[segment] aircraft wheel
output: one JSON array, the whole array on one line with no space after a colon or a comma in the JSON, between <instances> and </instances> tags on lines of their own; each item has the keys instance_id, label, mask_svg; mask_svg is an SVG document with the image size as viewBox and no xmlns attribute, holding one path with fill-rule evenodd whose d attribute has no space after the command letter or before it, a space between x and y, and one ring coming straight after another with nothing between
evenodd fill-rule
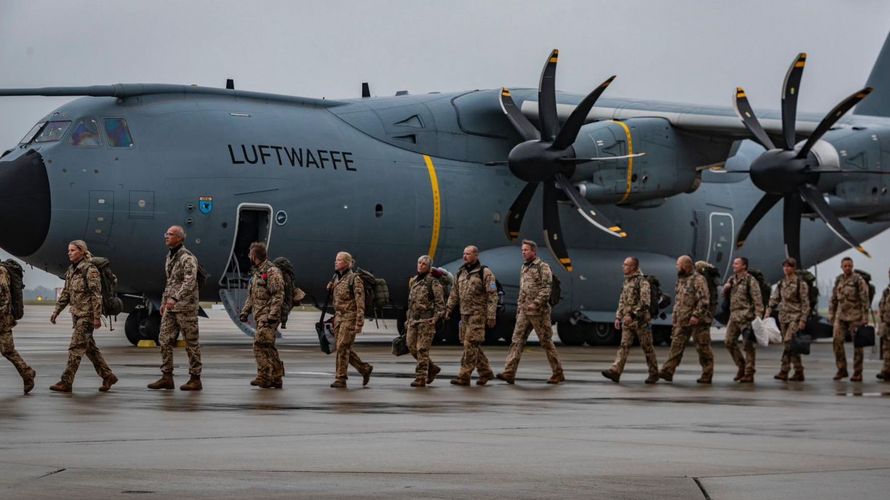
<instances>
[{"instance_id":1,"label":"aircraft wheel","mask_svg":"<svg viewBox=\"0 0 890 500\"><path fill-rule=\"evenodd\" d=\"M124 328L125 328L125 335L128 341L133 345L137 345L142 338L140 330L140 323L143 319L145 315L144 308L135 309L127 315Z\"/></svg>"},{"instance_id":2,"label":"aircraft wheel","mask_svg":"<svg viewBox=\"0 0 890 500\"><path fill-rule=\"evenodd\" d=\"M586 326L582 323L574 325L566 321L557 323L557 335L562 344L568 346L580 346L584 343L586 336L584 330Z\"/></svg>"},{"instance_id":3,"label":"aircraft wheel","mask_svg":"<svg viewBox=\"0 0 890 500\"><path fill-rule=\"evenodd\" d=\"M154 311L139 322L139 330L141 339L151 340L157 343L159 342L160 327L161 321L161 316L159 312Z\"/></svg>"},{"instance_id":4,"label":"aircraft wheel","mask_svg":"<svg viewBox=\"0 0 890 500\"><path fill-rule=\"evenodd\" d=\"M620 338L620 333L614 329L613 325L608 323L594 323L592 328L589 329L586 340L589 345L594 346L601 346L618 345Z\"/></svg>"}]
</instances>

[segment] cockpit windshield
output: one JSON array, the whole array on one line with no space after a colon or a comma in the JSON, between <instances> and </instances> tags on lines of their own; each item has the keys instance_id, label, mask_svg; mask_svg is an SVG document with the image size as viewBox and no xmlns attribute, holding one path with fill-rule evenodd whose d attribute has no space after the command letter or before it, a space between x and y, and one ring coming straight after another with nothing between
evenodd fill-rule
<instances>
[{"instance_id":1,"label":"cockpit windshield","mask_svg":"<svg viewBox=\"0 0 890 500\"><path fill-rule=\"evenodd\" d=\"M75 146L85 147L96 146L101 146L102 142L99 133L99 126L97 120L93 118L85 118L78 121L73 130L70 137L70 143Z\"/></svg>"},{"instance_id":2,"label":"cockpit windshield","mask_svg":"<svg viewBox=\"0 0 890 500\"><path fill-rule=\"evenodd\" d=\"M39 122L31 129L29 131L22 139L18 144L29 144L35 137L40 131L47 122Z\"/></svg>"},{"instance_id":3,"label":"cockpit windshield","mask_svg":"<svg viewBox=\"0 0 890 500\"><path fill-rule=\"evenodd\" d=\"M38 143L47 143L59 141L67 130L71 122L69 121L51 121L47 122L40 122L33 127L23 138L19 143L23 145L29 144L33 142Z\"/></svg>"}]
</instances>

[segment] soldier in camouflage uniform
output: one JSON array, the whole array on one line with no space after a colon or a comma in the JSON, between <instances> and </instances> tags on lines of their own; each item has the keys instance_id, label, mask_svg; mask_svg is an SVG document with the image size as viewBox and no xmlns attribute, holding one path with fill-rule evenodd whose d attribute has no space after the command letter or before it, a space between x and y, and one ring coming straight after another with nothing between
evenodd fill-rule
<instances>
[{"instance_id":1,"label":"soldier in camouflage uniform","mask_svg":"<svg viewBox=\"0 0 890 500\"><path fill-rule=\"evenodd\" d=\"M186 234L181 226L171 226L164 235L165 243L169 250L165 263L166 284L162 299L161 313L162 317L159 340L162 362L161 368L162 376L159 380L148 385L148 389L173 389L173 351L180 332L186 341L186 351L189 361L190 380L179 388L184 391L202 391L201 374L202 369L198 324L199 292L197 283L198 265L196 257L183 245Z\"/></svg>"},{"instance_id":2,"label":"soldier in camouflage uniform","mask_svg":"<svg viewBox=\"0 0 890 500\"><path fill-rule=\"evenodd\" d=\"M464 347L460 370L456 378L451 380L451 384L465 386L470 385L470 379L474 368L478 373L477 385L484 385L494 377L488 359L482 349L486 327L491 328L495 326L498 297L496 279L491 270L479 262L477 247L471 245L465 248L463 254L464 265L458 271L455 284L449 297L446 307L446 319L450 318L451 311L459 305L460 320L459 335Z\"/></svg>"},{"instance_id":3,"label":"soldier in camouflage uniform","mask_svg":"<svg viewBox=\"0 0 890 500\"><path fill-rule=\"evenodd\" d=\"M742 331L751 327L751 322L757 317L762 318L764 313L763 300L759 284L755 278L748 273L748 260L744 257L739 257L733 260L734 275L724 285L724 295L729 297L730 305L730 316L726 328L725 345L738 369L734 380L741 383L753 383L754 379L756 356L756 342L752 334L749 338L743 339L744 356L738 345L738 338Z\"/></svg>"},{"instance_id":4,"label":"soldier in camouflage uniform","mask_svg":"<svg viewBox=\"0 0 890 500\"><path fill-rule=\"evenodd\" d=\"M353 348L356 336L362 331L365 311L365 292L362 278L352 268L354 260L348 252L339 252L336 257L335 264L336 275L328 285L328 289L332 291L334 310L334 331L336 342L336 369L335 380L330 386L334 388L346 388L347 369L350 364L363 376L363 386L367 386L374 366L362 361Z\"/></svg>"},{"instance_id":5,"label":"soldier in camouflage uniform","mask_svg":"<svg viewBox=\"0 0 890 500\"><path fill-rule=\"evenodd\" d=\"M85 242L81 240L75 240L68 244L68 257L71 263L66 273L64 286L50 319L54 325L58 316L69 303L74 329L69 347L68 362L59 382L49 388L57 392L71 392L75 375L84 354L92 362L96 371L103 381L98 391L107 392L118 380L103 358L93 338L93 331L101 327L102 301L100 272L91 262L92 257Z\"/></svg>"},{"instance_id":6,"label":"soldier in camouflage uniform","mask_svg":"<svg viewBox=\"0 0 890 500\"><path fill-rule=\"evenodd\" d=\"M714 357L711 348L710 328L713 314L710 301L710 293L704 276L696 271L691 257L684 255L677 260L678 281L676 285L675 302L672 314L672 338L669 357L659 372L660 379L672 381L675 371L681 360L690 336L695 343L703 375L696 382L704 384L711 384L714 368Z\"/></svg>"},{"instance_id":7,"label":"soldier in camouflage uniform","mask_svg":"<svg viewBox=\"0 0 890 500\"><path fill-rule=\"evenodd\" d=\"M658 379L658 368L656 354L654 350L652 334L649 328L650 316L650 285L639 269L639 260L635 257L628 257L623 261L624 282L618 305L614 327L622 332L620 344L615 360L611 368L601 372L604 377L618 383L628 357L629 350L635 339L639 339L640 345L644 352L648 368L649 375L644 383L653 385Z\"/></svg>"},{"instance_id":8,"label":"soldier in camouflage uniform","mask_svg":"<svg viewBox=\"0 0 890 500\"><path fill-rule=\"evenodd\" d=\"M28 394L33 388L35 383L36 371L27 364L15 349L12 328L17 324L13 313L11 284L9 274L5 267L0 264L0 353L13 364L22 378L24 394Z\"/></svg>"},{"instance_id":9,"label":"soldier in camouflage uniform","mask_svg":"<svg viewBox=\"0 0 890 500\"><path fill-rule=\"evenodd\" d=\"M840 380L848 376L846 355L844 345L845 337L847 333L853 334L858 327L865 325L868 321L868 313L870 306L868 285L861 276L853 271L854 264L851 258L847 257L842 260L841 266L843 273L836 278L831 297L829 311L829 318L833 325L833 348L836 360L837 372L833 380ZM863 359L863 348L854 346L854 362L852 382L858 382L862 380Z\"/></svg>"},{"instance_id":10,"label":"soldier in camouflage uniform","mask_svg":"<svg viewBox=\"0 0 890 500\"><path fill-rule=\"evenodd\" d=\"M534 328L547 357L552 373L547 382L552 385L563 382L565 378L552 338L550 295L553 278L551 268L537 256L537 244L530 240L523 240L521 250L524 263L520 271L520 289L517 304L517 318L508 355L503 372L497 374L497 378L511 384L515 382L515 376L521 356L531 330Z\"/></svg>"},{"instance_id":11,"label":"soldier in camouflage uniform","mask_svg":"<svg viewBox=\"0 0 890 500\"><path fill-rule=\"evenodd\" d=\"M415 380L411 383L411 387L423 387L432 382L441 369L430 360L429 351L436 329L437 323L444 317L445 307L444 290L441 282L431 275L431 256L423 255L417 260L417 275L411 278L409 282L409 297L406 324L407 333L406 338L410 353L417 360Z\"/></svg>"},{"instance_id":12,"label":"soldier in camouflage uniform","mask_svg":"<svg viewBox=\"0 0 890 500\"><path fill-rule=\"evenodd\" d=\"M249 257L254 266L246 301L241 311L240 320L245 323L252 313L256 324L253 348L257 364L257 376L250 384L258 387L280 389L283 385L284 367L275 345L277 329L280 321L281 308L284 300L284 281L280 270L268 260L266 244L261 242L255 242L250 245Z\"/></svg>"},{"instance_id":13,"label":"soldier in camouflage uniform","mask_svg":"<svg viewBox=\"0 0 890 500\"><path fill-rule=\"evenodd\" d=\"M883 361L883 369L877 374L877 378L890 383L890 285L887 286L882 295L879 306L881 346Z\"/></svg>"},{"instance_id":14,"label":"soldier in camouflage uniform","mask_svg":"<svg viewBox=\"0 0 890 500\"><path fill-rule=\"evenodd\" d=\"M772 293L765 317L770 317L773 310L778 306L778 318L783 337L784 347L779 374L774 375L775 379L785 381L804 381L804 371L800 354L792 354L790 347L793 336L805 329L811 308L809 300L809 288L807 284L797 273L797 261L793 258L788 258L783 263L784 276ZM794 375L789 378L788 374L793 363L794 369Z\"/></svg>"}]
</instances>

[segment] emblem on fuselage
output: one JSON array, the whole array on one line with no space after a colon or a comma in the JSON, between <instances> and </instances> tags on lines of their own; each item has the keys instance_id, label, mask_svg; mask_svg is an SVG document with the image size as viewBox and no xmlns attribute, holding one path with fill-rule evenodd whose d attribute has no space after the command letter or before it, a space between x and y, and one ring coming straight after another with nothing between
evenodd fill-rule
<instances>
[{"instance_id":1,"label":"emblem on fuselage","mask_svg":"<svg viewBox=\"0 0 890 500\"><path fill-rule=\"evenodd\" d=\"M203 196L199 198L199 210L201 213L206 215L212 212L213 206L213 196Z\"/></svg>"}]
</instances>

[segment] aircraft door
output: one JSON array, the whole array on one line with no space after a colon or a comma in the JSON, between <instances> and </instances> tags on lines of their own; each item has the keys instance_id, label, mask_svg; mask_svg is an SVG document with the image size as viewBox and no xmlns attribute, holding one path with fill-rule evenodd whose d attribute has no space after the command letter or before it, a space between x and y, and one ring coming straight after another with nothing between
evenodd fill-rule
<instances>
[{"instance_id":1,"label":"aircraft door","mask_svg":"<svg viewBox=\"0 0 890 500\"><path fill-rule=\"evenodd\" d=\"M272 206L265 204L257 204L243 203L238 206L232 249L228 261L226 270L220 281L220 297L226 311L235 324L246 334L252 337L255 333L254 323L246 324L239 321L240 311L246 301L250 275L251 263L248 256L251 243L259 241L269 244L272 226Z\"/></svg>"},{"instance_id":2,"label":"aircraft door","mask_svg":"<svg viewBox=\"0 0 890 500\"><path fill-rule=\"evenodd\" d=\"M696 211L695 215L696 223L696 257L708 261L717 268L725 280L730 270L730 266L733 257L735 232L734 219L731 214L724 212L714 212Z\"/></svg>"}]
</instances>

